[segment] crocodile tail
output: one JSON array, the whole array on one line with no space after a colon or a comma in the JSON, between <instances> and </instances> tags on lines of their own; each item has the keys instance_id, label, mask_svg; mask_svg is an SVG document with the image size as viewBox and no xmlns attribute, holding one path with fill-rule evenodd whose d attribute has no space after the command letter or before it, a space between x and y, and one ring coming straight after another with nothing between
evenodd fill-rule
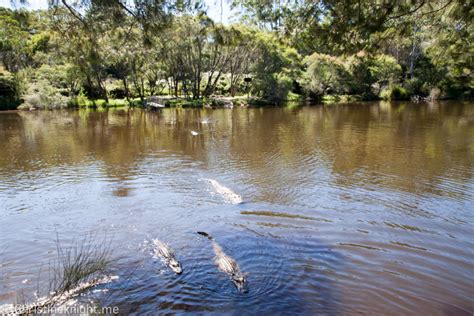
<instances>
[{"instance_id":1,"label":"crocodile tail","mask_svg":"<svg viewBox=\"0 0 474 316\"><path fill-rule=\"evenodd\" d=\"M197 233L208 238L209 240L213 240L213 237L207 233L206 232L198 231Z\"/></svg>"}]
</instances>

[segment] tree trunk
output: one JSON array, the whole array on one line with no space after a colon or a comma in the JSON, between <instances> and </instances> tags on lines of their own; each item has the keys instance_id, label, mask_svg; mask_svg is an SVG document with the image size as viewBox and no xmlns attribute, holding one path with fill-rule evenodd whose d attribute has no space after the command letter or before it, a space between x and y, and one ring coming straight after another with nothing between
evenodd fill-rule
<instances>
[{"instance_id":1,"label":"tree trunk","mask_svg":"<svg viewBox=\"0 0 474 316\"><path fill-rule=\"evenodd\" d=\"M127 101L129 101L129 91L127 81L125 77L122 79L125 92L125 96Z\"/></svg>"}]
</instances>

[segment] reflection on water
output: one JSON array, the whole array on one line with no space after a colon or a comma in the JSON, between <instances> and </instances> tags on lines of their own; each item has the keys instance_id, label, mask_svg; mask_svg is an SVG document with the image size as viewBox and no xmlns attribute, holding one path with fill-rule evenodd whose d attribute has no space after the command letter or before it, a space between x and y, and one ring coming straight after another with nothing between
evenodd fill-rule
<instances>
[{"instance_id":1,"label":"reflection on water","mask_svg":"<svg viewBox=\"0 0 474 316\"><path fill-rule=\"evenodd\" d=\"M24 279L35 280L40 267L54 256L56 234L73 238L93 231L112 235L121 264L135 272L126 282L112 286L100 304L120 305L124 311L151 312L161 309L169 312L196 311L288 312L330 314L469 314L473 312L474 262L473 202L474 104L464 103L415 104L405 103L367 103L292 109L273 108L220 110L165 109L160 114L133 110L0 113L0 231L0 304L12 302L16 291L34 292L37 283L22 283ZM215 269L211 245L194 233L199 230L206 231L217 238L227 254L236 259L243 271L248 272L249 294L239 293L222 273ZM177 276L140 248L148 238L158 238L171 243L186 273Z\"/></svg>"}]
</instances>

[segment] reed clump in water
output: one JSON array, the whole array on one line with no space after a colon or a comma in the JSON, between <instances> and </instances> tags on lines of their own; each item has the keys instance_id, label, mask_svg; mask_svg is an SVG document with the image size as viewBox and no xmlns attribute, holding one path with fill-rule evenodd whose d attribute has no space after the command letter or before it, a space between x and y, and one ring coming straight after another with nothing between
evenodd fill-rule
<instances>
[{"instance_id":1,"label":"reed clump in water","mask_svg":"<svg viewBox=\"0 0 474 316\"><path fill-rule=\"evenodd\" d=\"M64 249L57 239L57 249L58 257L51 267L50 289L56 294L64 293L78 287L81 283L85 283L89 282L95 278L105 275L110 267L112 261L111 258L110 244L98 242L92 236L84 238L80 243L76 243L72 246Z\"/></svg>"},{"instance_id":2,"label":"reed clump in water","mask_svg":"<svg viewBox=\"0 0 474 316\"><path fill-rule=\"evenodd\" d=\"M44 296L37 295L37 298L30 303L26 303L31 300L22 295L19 300L20 304L7 306L4 306L0 309L9 314L22 315L36 314L47 308L57 307L65 304L72 299L95 286L108 283L116 279L117 277L108 275L111 270L112 260L110 243L96 240L93 236L89 236L79 241L74 241L72 246L62 247L58 237L56 242L57 258L49 264L49 271L48 280L49 282L48 291Z\"/></svg>"}]
</instances>

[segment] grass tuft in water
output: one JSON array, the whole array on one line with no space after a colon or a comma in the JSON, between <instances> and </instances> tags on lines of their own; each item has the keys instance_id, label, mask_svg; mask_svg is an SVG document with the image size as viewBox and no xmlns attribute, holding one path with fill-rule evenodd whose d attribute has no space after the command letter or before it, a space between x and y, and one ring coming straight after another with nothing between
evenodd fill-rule
<instances>
[{"instance_id":1,"label":"grass tuft in water","mask_svg":"<svg viewBox=\"0 0 474 316\"><path fill-rule=\"evenodd\" d=\"M19 304L8 309L6 305L0 308L1 313L6 307L8 314L23 315L29 315L45 309L63 305L80 294L85 292L95 286L108 283L117 278L109 276L112 266L113 259L110 244L107 240L97 240L94 235L90 235L81 240L72 242L72 246L63 247L58 236L56 242L57 258L49 264L49 269L48 282L49 280L48 293L43 293L40 297L40 287L38 282L37 294L35 299L28 298L24 295L19 295L18 300Z\"/></svg>"},{"instance_id":2,"label":"grass tuft in water","mask_svg":"<svg viewBox=\"0 0 474 316\"><path fill-rule=\"evenodd\" d=\"M67 248L63 248L58 237L57 242L57 252L58 256L56 261L52 264L51 269L50 288L54 293L61 294L77 287L82 283L86 283L97 277L103 276L108 270L112 262L111 257L110 244L96 241L94 236L88 236L79 242L75 242L73 246Z\"/></svg>"}]
</instances>

